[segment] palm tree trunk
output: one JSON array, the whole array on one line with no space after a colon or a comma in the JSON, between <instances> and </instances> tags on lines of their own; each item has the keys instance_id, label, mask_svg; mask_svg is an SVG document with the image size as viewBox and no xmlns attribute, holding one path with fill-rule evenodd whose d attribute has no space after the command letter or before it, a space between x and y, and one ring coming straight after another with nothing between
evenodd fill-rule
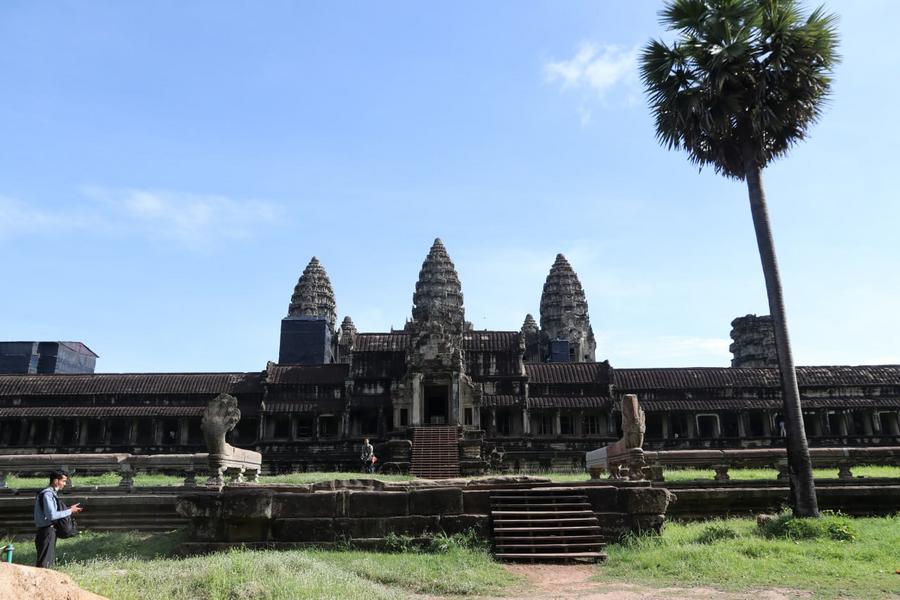
<instances>
[{"instance_id":1,"label":"palm tree trunk","mask_svg":"<svg viewBox=\"0 0 900 600\"><path fill-rule=\"evenodd\" d=\"M818 517L819 513L810 457L805 431L796 375L789 339L782 290L761 176L761 168L751 160L747 160L746 177L752 216L766 285L770 313L773 321L777 354L780 372L787 438L787 453L791 493L791 503L795 515L802 517Z\"/></svg>"}]
</instances>

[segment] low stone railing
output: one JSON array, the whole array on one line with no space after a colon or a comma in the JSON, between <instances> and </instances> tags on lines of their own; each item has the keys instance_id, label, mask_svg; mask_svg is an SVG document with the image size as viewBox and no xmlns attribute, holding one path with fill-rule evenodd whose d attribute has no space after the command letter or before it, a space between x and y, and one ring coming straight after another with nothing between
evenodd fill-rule
<instances>
[{"instance_id":1,"label":"low stone railing","mask_svg":"<svg viewBox=\"0 0 900 600\"><path fill-rule=\"evenodd\" d=\"M116 453L114 454L42 454L0 455L0 489L7 487L7 479L9 475L45 476L54 469L64 468L71 473L84 475L91 474L116 473L120 476L119 487L129 489L134 487L134 477L139 474L157 474L176 475L183 478L183 485L188 488L197 486L197 477L209 473L209 453L181 454L140 455ZM232 464L222 472L230 476L232 482L243 481L243 476L249 474L251 480L258 481L259 465L242 468L238 465ZM220 476L218 470L215 475Z\"/></svg>"},{"instance_id":2,"label":"low stone railing","mask_svg":"<svg viewBox=\"0 0 900 600\"><path fill-rule=\"evenodd\" d=\"M714 469L716 481L730 481L729 470L733 468L772 468L778 470L778 480L788 480L787 452L782 448L768 448L766 449L747 449L644 451L644 457L649 466L648 473L651 479L658 481L664 481L663 467L699 468ZM864 465L900 465L900 447L895 446L887 447L837 448L810 448L810 457L814 467L825 468L838 468L838 479L852 479L852 467Z\"/></svg>"},{"instance_id":3,"label":"low stone railing","mask_svg":"<svg viewBox=\"0 0 900 600\"><path fill-rule=\"evenodd\" d=\"M119 453L97 454L28 454L0 455L0 488L6 488L6 479L9 474L46 474L55 469L64 468L73 473L92 474L114 472L120 475L119 487L131 489L134 485L134 476L139 473L156 473L184 475L184 485L188 487L196 486L196 473L208 473L206 485L223 487L226 476L233 482L258 482L262 461L261 453L232 446L225 441L225 435L239 422L240 414L236 398L227 394L221 394L209 402L204 412L201 426L209 453L138 455Z\"/></svg>"}]
</instances>

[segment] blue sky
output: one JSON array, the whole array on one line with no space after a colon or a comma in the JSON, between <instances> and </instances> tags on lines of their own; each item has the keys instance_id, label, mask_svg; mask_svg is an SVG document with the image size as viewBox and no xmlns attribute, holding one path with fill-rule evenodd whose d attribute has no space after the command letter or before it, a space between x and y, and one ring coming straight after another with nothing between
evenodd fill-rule
<instances>
[{"instance_id":1,"label":"blue sky","mask_svg":"<svg viewBox=\"0 0 900 600\"><path fill-rule=\"evenodd\" d=\"M600 357L619 367L727 365L730 322L735 316L768 311L744 185L691 166L684 156L658 146L634 68L635 49L661 33L654 2L128 2L9 2L0 3L0 339L82 340L99 354L98 371L202 371L259 370L277 357L279 326L298 276L312 255L319 256L334 284L340 317L349 314L363 332L403 327L419 269L433 238L441 236L460 273L468 318L477 328L519 329L527 311L537 315L542 284L557 252L566 253L585 286ZM764 173L798 364L900 363L900 243L896 177L900 132L895 108L900 89L894 41L900 3L873 0L829 5L841 15L842 55L830 106L810 139Z\"/></svg>"}]
</instances>

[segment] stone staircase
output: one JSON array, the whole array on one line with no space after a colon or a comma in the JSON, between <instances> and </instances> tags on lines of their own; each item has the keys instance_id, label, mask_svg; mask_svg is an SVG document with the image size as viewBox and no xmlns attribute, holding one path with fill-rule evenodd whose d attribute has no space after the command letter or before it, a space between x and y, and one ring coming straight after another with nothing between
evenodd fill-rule
<instances>
[{"instance_id":1,"label":"stone staircase","mask_svg":"<svg viewBox=\"0 0 900 600\"><path fill-rule=\"evenodd\" d=\"M429 426L414 428L410 472L417 477L431 479L442 479L460 477L459 458L459 435L456 426Z\"/></svg>"},{"instance_id":2,"label":"stone staircase","mask_svg":"<svg viewBox=\"0 0 900 600\"><path fill-rule=\"evenodd\" d=\"M541 562L562 561L606 561L605 546L602 540L600 524L587 497L579 491L563 488L497 490L491 494L491 519L493 528L495 557L500 560Z\"/></svg>"}]
</instances>

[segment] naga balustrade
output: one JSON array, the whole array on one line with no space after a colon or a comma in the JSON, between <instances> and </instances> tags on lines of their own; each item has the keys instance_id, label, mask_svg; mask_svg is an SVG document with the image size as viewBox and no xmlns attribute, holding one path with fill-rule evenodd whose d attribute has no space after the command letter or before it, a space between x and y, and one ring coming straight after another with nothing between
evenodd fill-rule
<instances>
[{"instance_id":1,"label":"naga balustrade","mask_svg":"<svg viewBox=\"0 0 900 600\"><path fill-rule=\"evenodd\" d=\"M225 435L241 420L236 398L227 394L221 394L209 402L204 412L201 426L209 453L140 455L123 453L43 454L16 454L0 455L0 488L6 487L6 480L9 474L46 475L50 470L62 468L74 473L91 474L114 472L120 475L120 487L131 489L134 485L134 476L139 473L155 473L184 475L184 486L195 486L197 473L208 473L207 486L223 486L227 476L233 482L244 482L246 476L253 482L258 482L262 460L260 453L231 446L225 440Z\"/></svg>"}]
</instances>

